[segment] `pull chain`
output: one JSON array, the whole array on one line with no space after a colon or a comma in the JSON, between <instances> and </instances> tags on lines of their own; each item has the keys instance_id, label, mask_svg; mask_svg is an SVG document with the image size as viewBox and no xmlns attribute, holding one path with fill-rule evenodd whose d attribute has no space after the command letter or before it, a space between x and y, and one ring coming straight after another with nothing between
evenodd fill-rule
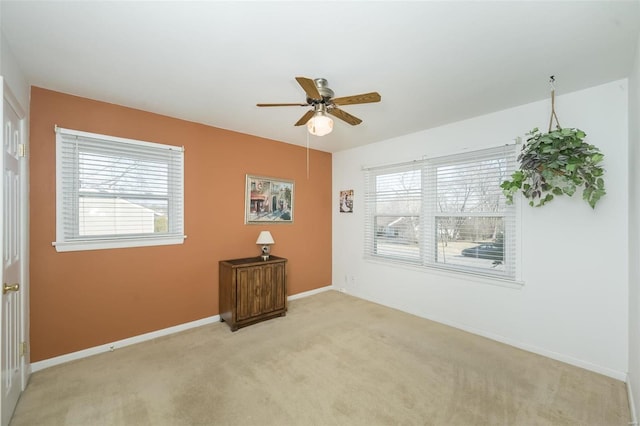
<instances>
[{"instance_id":1,"label":"pull chain","mask_svg":"<svg viewBox=\"0 0 640 426\"><path fill-rule=\"evenodd\" d=\"M307 135L306 154L306 173L307 181L309 178L309 133L305 128L306 137Z\"/></svg>"}]
</instances>

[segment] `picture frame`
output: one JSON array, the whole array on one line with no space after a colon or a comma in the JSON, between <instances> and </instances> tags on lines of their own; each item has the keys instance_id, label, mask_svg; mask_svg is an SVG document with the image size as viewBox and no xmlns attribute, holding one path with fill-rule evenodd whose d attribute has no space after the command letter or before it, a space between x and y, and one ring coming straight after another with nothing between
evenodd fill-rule
<instances>
[{"instance_id":1,"label":"picture frame","mask_svg":"<svg viewBox=\"0 0 640 426\"><path fill-rule=\"evenodd\" d=\"M348 190L341 190L339 198L339 213L353 213L353 209L354 189Z\"/></svg>"},{"instance_id":2,"label":"picture frame","mask_svg":"<svg viewBox=\"0 0 640 426\"><path fill-rule=\"evenodd\" d=\"M285 179L246 174L245 197L245 224L263 224L268 223L285 224L289 224L293 223L294 217L294 181Z\"/></svg>"}]
</instances>

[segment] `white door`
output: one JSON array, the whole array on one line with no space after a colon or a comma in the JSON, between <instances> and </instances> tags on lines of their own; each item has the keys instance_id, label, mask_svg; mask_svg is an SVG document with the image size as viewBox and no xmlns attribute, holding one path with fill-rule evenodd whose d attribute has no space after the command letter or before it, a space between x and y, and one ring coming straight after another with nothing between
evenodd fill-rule
<instances>
[{"instance_id":1,"label":"white door","mask_svg":"<svg viewBox=\"0 0 640 426\"><path fill-rule=\"evenodd\" d=\"M21 257L23 236L22 230L20 164L24 156L24 147L22 137L22 123L18 114L7 99L2 80L0 77L0 90L3 94L2 114L3 118L2 145L3 149L2 164L3 175L0 202L3 223L0 232L2 243L0 250L3 263L2 274L2 302L0 306L1 334L0 364L2 369L0 410L1 414L1 425L5 426L9 423L22 389L21 377L24 366L21 359L22 313L21 265L23 261Z\"/></svg>"}]
</instances>

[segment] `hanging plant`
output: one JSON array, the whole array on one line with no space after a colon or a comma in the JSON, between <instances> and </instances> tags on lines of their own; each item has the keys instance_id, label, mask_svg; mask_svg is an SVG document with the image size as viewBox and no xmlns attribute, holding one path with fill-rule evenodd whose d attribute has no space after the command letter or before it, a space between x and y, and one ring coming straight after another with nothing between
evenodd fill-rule
<instances>
[{"instance_id":1,"label":"hanging plant","mask_svg":"<svg viewBox=\"0 0 640 426\"><path fill-rule=\"evenodd\" d=\"M500 185L510 205L513 201L514 194L519 191L530 200L528 205L539 207L554 199L554 196L567 195L572 196L578 188L582 188L582 197L593 209L601 197L606 195L603 176L604 170L601 165L604 156L597 147L584 141L586 133L576 128L560 128L554 107L554 90L552 90L552 113L548 133L542 133L536 128L526 134L529 136L518 157L519 169L512 174L510 180L506 180ZM556 121L556 129L551 131L554 117Z\"/></svg>"}]
</instances>

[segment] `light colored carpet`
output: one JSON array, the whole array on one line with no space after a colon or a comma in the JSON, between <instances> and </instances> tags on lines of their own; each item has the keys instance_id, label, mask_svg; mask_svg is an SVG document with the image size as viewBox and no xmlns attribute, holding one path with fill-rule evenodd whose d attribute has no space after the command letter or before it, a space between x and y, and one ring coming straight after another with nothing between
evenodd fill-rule
<instances>
[{"instance_id":1,"label":"light colored carpet","mask_svg":"<svg viewBox=\"0 0 640 426\"><path fill-rule=\"evenodd\" d=\"M625 387L622 382L334 291L330 291L290 302L288 315L232 332L225 323L217 323L36 372L19 402L11 425L172 425L568 425L626 425L630 419Z\"/></svg>"}]
</instances>

